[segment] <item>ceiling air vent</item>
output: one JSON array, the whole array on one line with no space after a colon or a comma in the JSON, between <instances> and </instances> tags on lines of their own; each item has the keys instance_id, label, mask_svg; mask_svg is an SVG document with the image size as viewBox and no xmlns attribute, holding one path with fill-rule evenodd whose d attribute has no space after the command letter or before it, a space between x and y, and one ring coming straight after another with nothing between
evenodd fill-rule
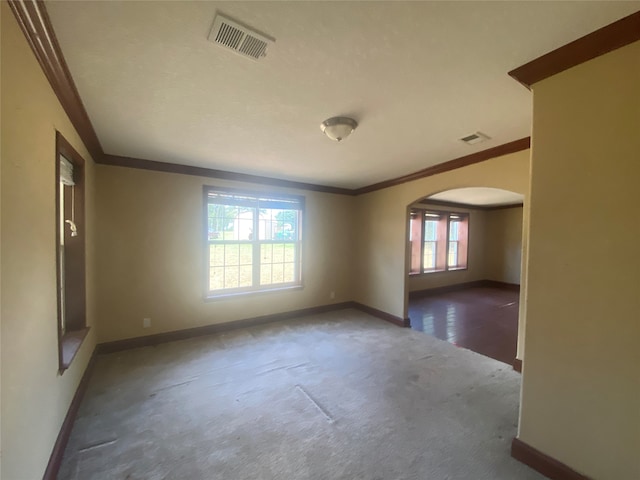
<instances>
[{"instance_id":1,"label":"ceiling air vent","mask_svg":"<svg viewBox=\"0 0 640 480\"><path fill-rule=\"evenodd\" d=\"M266 55L267 47L275 41L275 40L248 28L228 18L218 14L214 20L213 26L208 37L209 41L231 50L242 55L253 59L258 60Z\"/></svg>"},{"instance_id":2,"label":"ceiling air vent","mask_svg":"<svg viewBox=\"0 0 640 480\"><path fill-rule=\"evenodd\" d=\"M483 142L484 141L490 139L490 137L480 132L476 132L474 133L466 136L460 139L462 141L468 144L468 145L472 145Z\"/></svg>"}]
</instances>

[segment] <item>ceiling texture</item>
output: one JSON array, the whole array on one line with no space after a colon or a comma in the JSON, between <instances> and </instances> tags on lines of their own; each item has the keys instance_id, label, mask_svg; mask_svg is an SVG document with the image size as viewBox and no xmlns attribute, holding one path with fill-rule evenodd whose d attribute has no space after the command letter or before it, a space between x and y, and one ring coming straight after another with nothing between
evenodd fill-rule
<instances>
[{"instance_id":1,"label":"ceiling texture","mask_svg":"<svg viewBox=\"0 0 640 480\"><path fill-rule=\"evenodd\" d=\"M640 9L640 2L593 1L551 2L330 2L48 1L46 5L63 54L105 153L347 188L357 188L406 174L528 136L531 128L531 92L507 75L510 70ZM264 58L254 62L207 40L216 11L276 39ZM319 130L321 121L341 114L357 119L359 128L341 144L331 141ZM458 139L479 130L491 139L470 147Z\"/></svg>"}]
</instances>

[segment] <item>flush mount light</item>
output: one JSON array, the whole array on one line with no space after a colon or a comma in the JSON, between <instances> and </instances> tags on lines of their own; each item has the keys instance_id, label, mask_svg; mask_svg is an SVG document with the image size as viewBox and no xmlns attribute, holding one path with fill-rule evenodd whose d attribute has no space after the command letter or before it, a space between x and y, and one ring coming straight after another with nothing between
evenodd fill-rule
<instances>
[{"instance_id":1,"label":"flush mount light","mask_svg":"<svg viewBox=\"0 0 640 480\"><path fill-rule=\"evenodd\" d=\"M325 120L320 127L327 137L335 141L339 142L341 141L352 133L358 125L354 119L347 117L332 117L332 118Z\"/></svg>"}]
</instances>

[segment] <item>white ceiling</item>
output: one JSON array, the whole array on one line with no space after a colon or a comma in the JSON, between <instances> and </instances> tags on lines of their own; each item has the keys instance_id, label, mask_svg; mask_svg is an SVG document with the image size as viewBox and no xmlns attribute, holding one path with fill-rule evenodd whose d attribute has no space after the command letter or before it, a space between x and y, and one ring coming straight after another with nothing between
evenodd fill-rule
<instances>
[{"instance_id":1,"label":"white ceiling","mask_svg":"<svg viewBox=\"0 0 640 480\"><path fill-rule=\"evenodd\" d=\"M453 189L438 193L425 198L423 201L434 200L479 206L491 206L512 205L524 202L524 196L521 194L501 189L481 187L465 188Z\"/></svg>"},{"instance_id":2,"label":"white ceiling","mask_svg":"<svg viewBox=\"0 0 640 480\"><path fill-rule=\"evenodd\" d=\"M59 1L46 3L54 29L84 104L106 153L240 172L341 187L356 188L405 174L530 135L532 94L507 75L508 71L639 9L640 2L279 2ZM276 39L266 58L255 63L206 40L217 10ZM338 115L352 115L360 125L351 137L339 144L326 138L318 128L324 119ZM464 144L457 139L479 129L492 139L474 146Z\"/></svg>"}]
</instances>

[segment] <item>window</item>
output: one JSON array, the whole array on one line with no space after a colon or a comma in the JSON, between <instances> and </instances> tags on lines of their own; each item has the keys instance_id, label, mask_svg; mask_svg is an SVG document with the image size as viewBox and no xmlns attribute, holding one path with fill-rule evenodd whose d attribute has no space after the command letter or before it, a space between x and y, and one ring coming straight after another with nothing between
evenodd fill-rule
<instances>
[{"instance_id":1,"label":"window","mask_svg":"<svg viewBox=\"0 0 640 480\"><path fill-rule=\"evenodd\" d=\"M205 187L206 282L206 292L208 297L222 296L231 294L270 290L301 285L301 233L304 198L290 195L272 195Z\"/></svg>"},{"instance_id":2,"label":"window","mask_svg":"<svg viewBox=\"0 0 640 480\"><path fill-rule=\"evenodd\" d=\"M411 263L410 274L416 274L465 269L467 268L468 235L468 214L434 211L426 209L415 208L410 210L409 231L409 236L411 252Z\"/></svg>"},{"instance_id":3,"label":"window","mask_svg":"<svg viewBox=\"0 0 640 480\"><path fill-rule=\"evenodd\" d=\"M56 138L56 191L56 243L57 287L59 355L59 369L61 373L69 367L88 331L86 324L85 243L86 235L84 217L84 160L58 131Z\"/></svg>"}]
</instances>

